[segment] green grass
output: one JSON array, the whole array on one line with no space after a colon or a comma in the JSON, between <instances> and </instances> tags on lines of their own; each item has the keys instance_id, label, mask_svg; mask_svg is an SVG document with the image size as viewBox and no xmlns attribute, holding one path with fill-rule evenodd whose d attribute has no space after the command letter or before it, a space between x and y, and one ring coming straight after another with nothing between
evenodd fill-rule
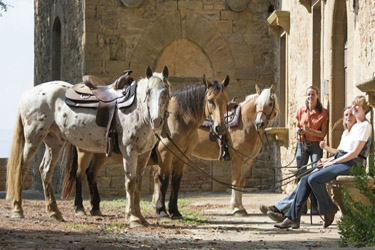
<instances>
[{"instance_id":1,"label":"green grass","mask_svg":"<svg viewBox=\"0 0 375 250\"><path fill-rule=\"evenodd\" d=\"M105 232L115 232L127 227L126 223L118 222L112 222L108 224L107 223L104 229Z\"/></svg>"}]
</instances>

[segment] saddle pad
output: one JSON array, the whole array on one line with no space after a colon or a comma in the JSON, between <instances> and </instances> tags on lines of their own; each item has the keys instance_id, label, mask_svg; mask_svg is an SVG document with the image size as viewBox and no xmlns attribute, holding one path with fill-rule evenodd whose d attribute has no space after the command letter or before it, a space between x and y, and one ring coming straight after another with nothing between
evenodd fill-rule
<instances>
[{"instance_id":1,"label":"saddle pad","mask_svg":"<svg viewBox=\"0 0 375 250\"><path fill-rule=\"evenodd\" d=\"M238 107L234 110L232 110L224 115L225 119L226 125L227 128L232 127L238 126L240 116L241 112L241 106L236 106ZM201 127L209 127L210 125L210 120L206 119L201 125Z\"/></svg>"}]
</instances>

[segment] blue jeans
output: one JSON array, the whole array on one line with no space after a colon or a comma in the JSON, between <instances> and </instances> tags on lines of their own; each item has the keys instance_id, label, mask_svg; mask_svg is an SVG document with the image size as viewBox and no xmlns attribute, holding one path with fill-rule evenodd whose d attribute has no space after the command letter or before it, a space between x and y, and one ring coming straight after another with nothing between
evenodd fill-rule
<instances>
[{"instance_id":1,"label":"blue jeans","mask_svg":"<svg viewBox=\"0 0 375 250\"><path fill-rule=\"evenodd\" d=\"M296 158L298 169L307 164L310 157L311 162L314 162L315 162L321 159L323 154L323 151L318 144L314 144L308 147L304 148L304 144L303 143L298 141L297 143L297 147ZM313 166L314 168L316 165L316 163L314 163ZM302 169L306 171L306 168Z\"/></svg>"},{"instance_id":2,"label":"blue jeans","mask_svg":"<svg viewBox=\"0 0 375 250\"><path fill-rule=\"evenodd\" d=\"M285 215L287 217L294 221L299 221L301 214L301 208L306 202L311 192L313 192L317 200L320 210L320 214L325 215L332 211L335 206L330 197L326 189L325 184L335 179L339 175L349 175L351 167L357 164L353 161L348 161L348 162L336 164L312 173L308 175L301 178L299 186L296 190L295 198L294 199L289 210Z\"/></svg>"},{"instance_id":3,"label":"blue jeans","mask_svg":"<svg viewBox=\"0 0 375 250\"><path fill-rule=\"evenodd\" d=\"M306 147L306 151L302 142L297 142L297 147L296 158L298 169L307 164L310 157L312 163L315 162L321 159L323 154L323 150L316 144L309 146L311 147ZM275 207L280 211L285 214L287 213L295 197L297 190L299 186L299 181L296 187L293 191L293 192L275 204ZM299 174L305 170L307 169L305 168L298 172ZM314 168L316 165L316 163L314 163L313 166Z\"/></svg>"}]
</instances>

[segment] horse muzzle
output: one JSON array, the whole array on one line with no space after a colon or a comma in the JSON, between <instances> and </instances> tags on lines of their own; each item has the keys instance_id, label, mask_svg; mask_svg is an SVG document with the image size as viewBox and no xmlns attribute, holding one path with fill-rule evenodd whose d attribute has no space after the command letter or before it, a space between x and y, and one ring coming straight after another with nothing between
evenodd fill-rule
<instances>
[{"instance_id":1,"label":"horse muzzle","mask_svg":"<svg viewBox=\"0 0 375 250\"><path fill-rule=\"evenodd\" d=\"M262 120L258 121L255 121L254 124L256 130L259 131L260 131L264 130L266 123Z\"/></svg>"},{"instance_id":2,"label":"horse muzzle","mask_svg":"<svg viewBox=\"0 0 375 250\"><path fill-rule=\"evenodd\" d=\"M151 125L153 129L157 129L161 127L162 125L162 118L160 117L156 117L158 118L152 119L151 124Z\"/></svg>"},{"instance_id":3,"label":"horse muzzle","mask_svg":"<svg viewBox=\"0 0 375 250\"><path fill-rule=\"evenodd\" d=\"M224 134L225 134L226 131L226 127L222 125L216 125L214 128L216 134L220 136Z\"/></svg>"}]
</instances>

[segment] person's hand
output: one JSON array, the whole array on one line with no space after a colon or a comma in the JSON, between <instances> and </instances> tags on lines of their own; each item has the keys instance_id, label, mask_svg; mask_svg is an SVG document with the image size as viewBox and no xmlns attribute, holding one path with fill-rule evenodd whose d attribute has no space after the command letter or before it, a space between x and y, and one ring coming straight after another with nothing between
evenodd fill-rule
<instances>
[{"instance_id":1,"label":"person's hand","mask_svg":"<svg viewBox=\"0 0 375 250\"><path fill-rule=\"evenodd\" d=\"M309 126L305 124L303 127L304 134L305 133L307 132L311 129L308 127Z\"/></svg>"},{"instance_id":2,"label":"person's hand","mask_svg":"<svg viewBox=\"0 0 375 250\"><path fill-rule=\"evenodd\" d=\"M319 169L328 167L334 164L333 161L326 161L322 162L321 161L318 165L317 163L317 168L319 168Z\"/></svg>"},{"instance_id":3,"label":"person's hand","mask_svg":"<svg viewBox=\"0 0 375 250\"><path fill-rule=\"evenodd\" d=\"M298 128L297 133L297 134L301 135L305 134L305 132L302 128Z\"/></svg>"},{"instance_id":4,"label":"person's hand","mask_svg":"<svg viewBox=\"0 0 375 250\"><path fill-rule=\"evenodd\" d=\"M327 145L325 141L320 141L319 145L321 149L324 149Z\"/></svg>"}]
</instances>

